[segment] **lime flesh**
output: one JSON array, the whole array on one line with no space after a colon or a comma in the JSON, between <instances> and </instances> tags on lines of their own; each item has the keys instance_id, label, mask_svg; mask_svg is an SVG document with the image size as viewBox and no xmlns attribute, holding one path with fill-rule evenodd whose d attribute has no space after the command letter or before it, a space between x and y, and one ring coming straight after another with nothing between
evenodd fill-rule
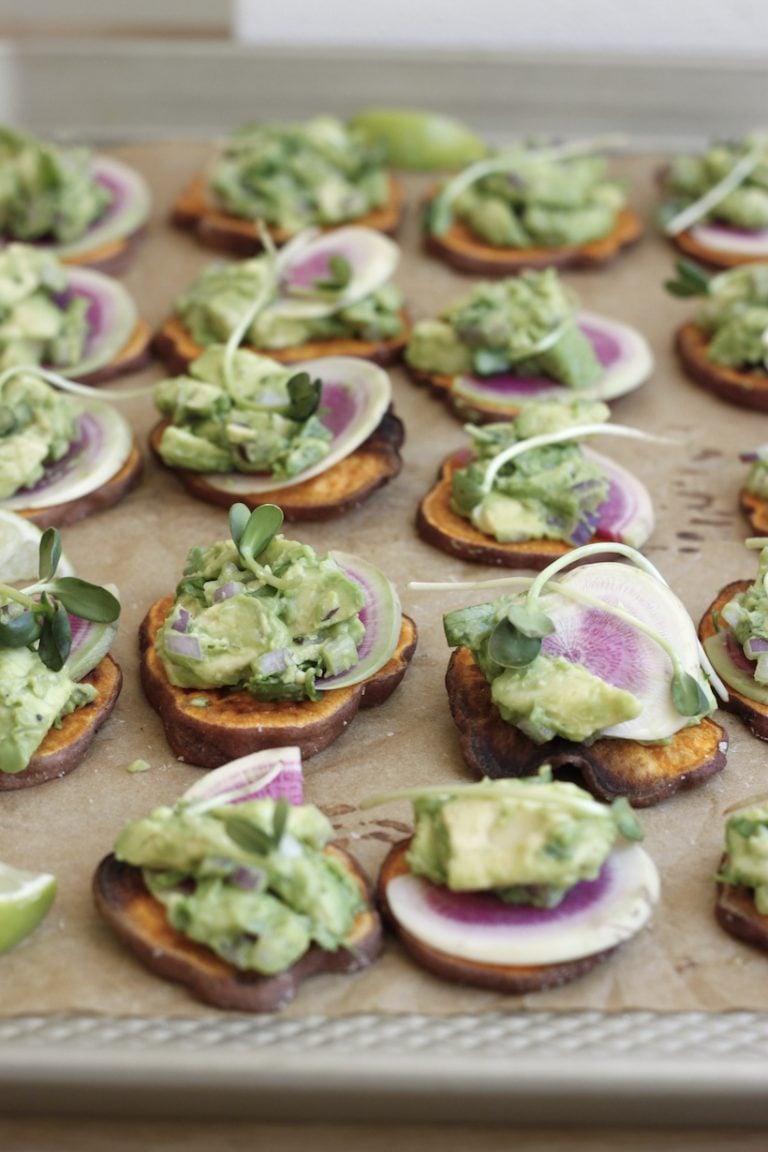
<instances>
[{"instance_id":1,"label":"lime flesh","mask_svg":"<svg viewBox=\"0 0 768 1152\"><path fill-rule=\"evenodd\" d=\"M15 868L0 862L0 954L9 951L36 928L50 908L56 893L56 879L52 874L36 873Z\"/></svg>"}]
</instances>

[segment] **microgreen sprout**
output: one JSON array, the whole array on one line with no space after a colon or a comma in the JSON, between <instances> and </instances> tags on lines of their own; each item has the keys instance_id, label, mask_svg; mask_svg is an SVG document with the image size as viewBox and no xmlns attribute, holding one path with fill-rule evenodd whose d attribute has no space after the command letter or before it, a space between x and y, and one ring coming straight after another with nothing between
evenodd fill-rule
<instances>
[{"instance_id":1,"label":"microgreen sprout","mask_svg":"<svg viewBox=\"0 0 768 1152\"><path fill-rule=\"evenodd\" d=\"M227 814L224 818L225 829L230 837L238 846L246 851L259 855L267 855L279 847L287 824L290 805L285 797L281 797L275 802L271 832L260 827L237 811Z\"/></svg>"},{"instance_id":2,"label":"microgreen sprout","mask_svg":"<svg viewBox=\"0 0 768 1152\"><path fill-rule=\"evenodd\" d=\"M120 614L120 602L109 590L74 577L54 577L61 555L60 536L56 528L48 528L40 538L38 582L23 589L0 583L0 647L11 648L25 647L36 650L43 664L53 671L59 671L64 665L71 651L72 635L69 614L95 623L112 623Z\"/></svg>"},{"instance_id":3,"label":"microgreen sprout","mask_svg":"<svg viewBox=\"0 0 768 1152\"><path fill-rule=\"evenodd\" d=\"M713 277L694 261L686 259L681 259L675 263L677 278L665 282L664 287L672 295L682 298L710 295L712 287Z\"/></svg>"},{"instance_id":4,"label":"microgreen sprout","mask_svg":"<svg viewBox=\"0 0 768 1152\"><path fill-rule=\"evenodd\" d=\"M261 505L252 511L244 503L236 503L229 509L229 525L232 538L242 559L248 568L253 570L257 559L271 541L283 522L283 512L277 505L271 504Z\"/></svg>"},{"instance_id":5,"label":"microgreen sprout","mask_svg":"<svg viewBox=\"0 0 768 1152\"><path fill-rule=\"evenodd\" d=\"M122 389L118 392L105 393L104 389L92 387L69 379L61 374L42 367L34 363L13 365L0 372L0 392L9 380L21 375L31 375L63 391L77 395L88 397L98 397L102 399L106 396L110 400L130 399L149 395L154 393L155 385L128 389Z\"/></svg>"},{"instance_id":6,"label":"microgreen sprout","mask_svg":"<svg viewBox=\"0 0 768 1152\"><path fill-rule=\"evenodd\" d=\"M453 204L463 192L473 184L487 176L499 173L522 171L533 165L543 162L565 160L583 155L589 155L623 144L623 137L615 135L544 148L528 148L516 151L510 150L502 154L472 164L447 183L433 200L428 211L427 223L430 232L435 235L441 235L448 231L453 223Z\"/></svg>"}]
</instances>

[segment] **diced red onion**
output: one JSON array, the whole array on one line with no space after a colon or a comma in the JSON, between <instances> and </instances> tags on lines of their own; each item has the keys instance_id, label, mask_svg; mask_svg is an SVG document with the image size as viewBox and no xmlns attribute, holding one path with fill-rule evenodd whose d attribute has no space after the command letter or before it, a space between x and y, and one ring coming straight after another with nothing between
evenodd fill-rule
<instances>
[{"instance_id":1,"label":"diced red onion","mask_svg":"<svg viewBox=\"0 0 768 1152\"><path fill-rule=\"evenodd\" d=\"M244 590L244 583L237 581L230 581L217 588L213 598L216 603L230 598Z\"/></svg>"},{"instance_id":2,"label":"diced red onion","mask_svg":"<svg viewBox=\"0 0 768 1152\"><path fill-rule=\"evenodd\" d=\"M229 882L235 886L243 890L253 892L259 892L265 887L266 881L266 875L263 869L245 866L238 867L229 878Z\"/></svg>"},{"instance_id":3,"label":"diced red onion","mask_svg":"<svg viewBox=\"0 0 768 1152\"><path fill-rule=\"evenodd\" d=\"M768 651L768 639L756 637L751 637L744 643L744 650L746 655L752 659L756 659L759 655Z\"/></svg>"},{"instance_id":4,"label":"diced red onion","mask_svg":"<svg viewBox=\"0 0 768 1152\"><path fill-rule=\"evenodd\" d=\"M199 638L195 635L173 634L166 637L165 645L166 649L175 655L195 660L202 660L203 656Z\"/></svg>"},{"instance_id":5,"label":"diced red onion","mask_svg":"<svg viewBox=\"0 0 768 1152\"><path fill-rule=\"evenodd\" d=\"M181 608L175 621L171 626L173 630L182 633L186 633L191 618L188 610L184 608Z\"/></svg>"},{"instance_id":6,"label":"diced red onion","mask_svg":"<svg viewBox=\"0 0 768 1152\"><path fill-rule=\"evenodd\" d=\"M265 653L259 660L259 669L263 674L268 676L282 672L287 666L288 649L282 648Z\"/></svg>"}]
</instances>

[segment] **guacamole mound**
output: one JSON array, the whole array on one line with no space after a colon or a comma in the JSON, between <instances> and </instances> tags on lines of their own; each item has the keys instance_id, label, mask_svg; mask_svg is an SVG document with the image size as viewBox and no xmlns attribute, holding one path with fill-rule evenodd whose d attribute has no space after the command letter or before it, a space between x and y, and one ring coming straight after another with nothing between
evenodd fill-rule
<instances>
[{"instance_id":1,"label":"guacamole mound","mask_svg":"<svg viewBox=\"0 0 768 1152\"><path fill-rule=\"evenodd\" d=\"M118 859L143 870L143 878L151 894L163 904L170 924L184 935L208 947L236 968L272 976L292 966L313 944L331 952L343 947L364 904L359 886L338 858L323 851L334 834L328 819L314 806L286 806L269 799L261 799L202 811L181 800L172 808L158 808L146 818L129 823L121 832L114 851Z\"/></svg>"},{"instance_id":2,"label":"guacamole mound","mask_svg":"<svg viewBox=\"0 0 768 1152\"><path fill-rule=\"evenodd\" d=\"M158 382L154 396L157 408L171 422L163 431L158 451L166 465L201 472L233 472L270 473L276 480L291 478L326 457L333 435L324 425L316 409L307 414L296 407L291 391L291 381L302 375L300 370L287 368L268 358L239 348L234 354L231 371L227 371L225 347L215 344L189 365L188 374Z\"/></svg>"},{"instance_id":3,"label":"guacamole mound","mask_svg":"<svg viewBox=\"0 0 768 1152\"><path fill-rule=\"evenodd\" d=\"M590 341L578 326L575 300L552 268L541 271L525 271L520 276L493 283L479 283L466 296L444 311L437 320L421 321L415 325L405 353L407 362L417 371L452 376L472 373L487 376L509 372L521 376L543 376L574 389L591 387L601 377L603 370Z\"/></svg>"},{"instance_id":4,"label":"guacamole mound","mask_svg":"<svg viewBox=\"0 0 768 1152\"><path fill-rule=\"evenodd\" d=\"M685 154L674 157L665 172L663 182L665 202L661 212L662 223L681 212L689 205L699 200L728 175L743 157L757 149L759 154L756 166L737 186L711 206L704 219L719 222L743 229L758 230L768 227L768 138L746 137L745 139L718 143L701 154Z\"/></svg>"},{"instance_id":5,"label":"guacamole mound","mask_svg":"<svg viewBox=\"0 0 768 1152\"><path fill-rule=\"evenodd\" d=\"M499 153L499 159L507 161L504 171L482 176L460 192L453 204L454 213L478 238L495 247L526 248L534 246L554 247L583 245L607 235L613 230L619 212L626 206L624 187L606 176L606 161L600 156L557 157L537 149L519 146Z\"/></svg>"},{"instance_id":6,"label":"guacamole mound","mask_svg":"<svg viewBox=\"0 0 768 1152\"><path fill-rule=\"evenodd\" d=\"M386 283L368 295L338 310L333 310L333 299L329 296L329 314L310 318L287 315L269 305L256 315L243 338L243 343L262 349L273 350L302 345L310 342L343 339L377 341L398 337L403 329L402 314L403 296L393 283ZM214 263L206 267L176 302L175 311L197 344L204 346L226 342L268 282L272 274L270 256L258 256L235 264ZM275 283L272 296L277 297L279 286Z\"/></svg>"},{"instance_id":7,"label":"guacamole mound","mask_svg":"<svg viewBox=\"0 0 768 1152\"><path fill-rule=\"evenodd\" d=\"M365 598L359 584L348 578L331 556L318 556L310 546L275 535L258 558L247 565L231 540L191 549L172 609L157 637L157 651L172 685L203 688L241 687L263 700L317 699L316 679L345 671L355 664L366 628L360 618Z\"/></svg>"},{"instance_id":8,"label":"guacamole mound","mask_svg":"<svg viewBox=\"0 0 768 1152\"><path fill-rule=\"evenodd\" d=\"M710 278L706 299L695 314L695 323L708 337L706 355L712 362L731 368L765 372L768 352L764 336L768 326L768 264L754 263Z\"/></svg>"},{"instance_id":9,"label":"guacamole mound","mask_svg":"<svg viewBox=\"0 0 768 1152\"><path fill-rule=\"evenodd\" d=\"M415 833L406 857L412 872L456 891L493 891L507 902L555 907L575 884L597 877L619 834L641 840L643 831L625 800L609 807L594 800L587 792L572 783L552 782L546 767L540 775L523 779L488 780L413 798Z\"/></svg>"},{"instance_id":10,"label":"guacamole mound","mask_svg":"<svg viewBox=\"0 0 768 1152\"><path fill-rule=\"evenodd\" d=\"M249 125L243 128L229 138L211 176L211 188L220 205L231 214L251 220L260 219L270 226L293 233L311 225L331 225L360 218L388 201L389 181L383 165L383 150L369 143L364 133L346 128L339 120L323 116L302 123Z\"/></svg>"},{"instance_id":11,"label":"guacamole mound","mask_svg":"<svg viewBox=\"0 0 768 1152\"><path fill-rule=\"evenodd\" d=\"M21 489L34 485L43 475L46 467L64 456L77 435L77 421L74 408L69 397L30 373L17 374L4 382L0 391L0 499L7 498Z\"/></svg>"},{"instance_id":12,"label":"guacamole mound","mask_svg":"<svg viewBox=\"0 0 768 1152\"><path fill-rule=\"evenodd\" d=\"M768 805L758 803L741 809L731 814L726 823L725 837L726 845L726 858L717 879L725 883L745 886L754 889L754 898L757 909L762 915L768 915Z\"/></svg>"},{"instance_id":13,"label":"guacamole mound","mask_svg":"<svg viewBox=\"0 0 768 1152\"><path fill-rule=\"evenodd\" d=\"M111 202L111 193L92 176L90 154L86 149L63 148L37 140L3 127L0 131L0 235L22 241L50 240L65 243L79 239L92 223L100 217Z\"/></svg>"},{"instance_id":14,"label":"guacamole mound","mask_svg":"<svg viewBox=\"0 0 768 1152\"><path fill-rule=\"evenodd\" d=\"M768 540L760 552L758 570L755 580L749 588L733 597L723 608L721 614L722 618L731 629L735 639L744 648L753 640L768 641L768 592L766 588L766 580L768 576ZM760 653L755 660L745 649L745 655L753 661L753 678L760 685L768 685L768 652Z\"/></svg>"},{"instance_id":15,"label":"guacamole mound","mask_svg":"<svg viewBox=\"0 0 768 1152\"><path fill-rule=\"evenodd\" d=\"M451 507L457 514L466 518L483 533L503 542L531 539L556 539L580 545L592 537L599 518L599 508L608 496L609 482L599 465L586 455L577 441L555 443L528 450L505 462L495 474L489 492L483 488L490 463L504 450L529 438L608 420L610 412L602 402L571 401L530 404L514 421L467 427L472 443L473 461L453 473Z\"/></svg>"},{"instance_id":16,"label":"guacamole mound","mask_svg":"<svg viewBox=\"0 0 768 1152\"><path fill-rule=\"evenodd\" d=\"M0 250L0 370L16 365L38 364L56 368L76 364L83 357L88 337L88 302L81 296L67 296L68 281L65 269L53 254L29 245L13 243Z\"/></svg>"}]
</instances>

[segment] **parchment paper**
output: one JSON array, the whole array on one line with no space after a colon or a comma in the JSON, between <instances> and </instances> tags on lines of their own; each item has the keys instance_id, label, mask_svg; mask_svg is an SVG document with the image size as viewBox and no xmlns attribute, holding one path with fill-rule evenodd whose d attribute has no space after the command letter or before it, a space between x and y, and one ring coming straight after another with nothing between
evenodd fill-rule
<instances>
[{"instance_id":1,"label":"parchment paper","mask_svg":"<svg viewBox=\"0 0 768 1152\"><path fill-rule=\"evenodd\" d=\"M115 940L91 907L90 877L125 821L171 801L195 779L200 769L177 762L168 749L159 719L143 698L137 675L136 633L150 602L174 589L189 547L226 536L226 513L188 497L176 480L147 457L142 485L119 506L64 530L64 548L84 578L118 583L125 607L114 653L124 669L125 685L116 710L79 768L65 779L0 797L0 858L19 867L53 871L60 882L56 903L42 927L0 961L0 1010L3 1014L90 1013L186 1016L215 1012L147 971ZM713 919L714 874L721 849L723 811L736 801L767 790L766 746L726 715L731 744L726 771L707 784L642 813L647 847L661 870L663 895L652 925L588 976L562 989L529 997L504 997L443 983L413 965L392 939L375 967L354 977L322 976L307 983L286 1013L297 1015L400 1012L451 1013L506 1009L687 1010L768 1009L768 957L724 935ZM442 611L483 597L457 592L445 597L408 590L409 579L466 579L499 574L493 569L457 562L419 541L413 525L417 502L431 484L443 456L466 442L461 426L438 402L394 369L395 405L407 428L403 473L358 511L323 525L288 525L286 531L322 550L336 546L369 557L389 574L421 631L417 654L402 686L384 707L360 713L341 739L305 764L306 796L329 811L341 837L373 874L388 847L408 830L408 804L358 811L357 799L399 785L467 779L442 683L449 654L440 627ZM748 529L737 508L737 492L745 471L736 454L766 438L766 418L714 400L682 375L671 352L672 329L690 314L691 304L668 297L661 286L672 270L674 255L652 226L654 157L617 162L631 184L631 201L650 221L642 244L602 271L565 273L586 308L629 322L647 335L657 362L651 381L614 406L614 420L674 436L680 443L671 449L606 439L598 447L633 469L652 491L658 523L646 553L661 568L696 620L725 581L754 575L756 557L742 546ZM115 152L145 174L153 190L154 214L142 247L123 278L150 324L160 324L176 296L214 255L165 222L176 192L213 156L212 144L184 142L122 148ZM420 252L416 203L423 179L409 179L410 208L400 235L404 255L398 276L415 318L430 316L469 289L471 282ZM143 444L155 417L150 398L121 402ZM108 387L110 394L163 377L160 366ZM132 775L126 768L138 756L150 762L150 771Z\"/></svg>"}]
</instances>

